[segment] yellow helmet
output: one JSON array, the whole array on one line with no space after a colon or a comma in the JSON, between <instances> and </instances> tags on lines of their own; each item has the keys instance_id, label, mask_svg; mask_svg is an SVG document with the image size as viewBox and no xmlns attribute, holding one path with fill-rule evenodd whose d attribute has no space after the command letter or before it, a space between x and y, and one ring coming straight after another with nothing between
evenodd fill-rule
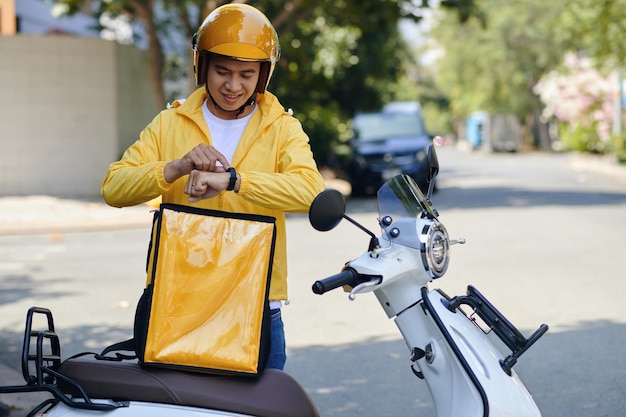
<instances>
[{"instance_id":1,"label":"yellow helmet","mask_svg":"<svg viewBox=\"0 0 626 417\"><path fill-rule=\"evenodd\" d=\"M280 47L277 33L268 18L256 8L246 4L229 4L219 7L209 14L200 26L193 38L192 46L194 53L194 71L197 85L205 84L210 53L242 61L261 61L261 69L256 90L259 94L264 92L268 84L274 69L275 63L280 59Z\"/></svg>"}]
</instances>

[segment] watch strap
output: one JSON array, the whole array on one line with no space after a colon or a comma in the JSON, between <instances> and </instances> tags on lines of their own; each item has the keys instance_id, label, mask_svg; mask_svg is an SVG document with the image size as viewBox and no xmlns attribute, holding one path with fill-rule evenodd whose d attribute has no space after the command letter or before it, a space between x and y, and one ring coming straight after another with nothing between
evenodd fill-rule
<instances>
[{"instance_id":1,"label":"watch strap","mask_svg":"<svg viewBox=\"0 0 626 417\"><path fill-rule=\"evenodd\" d=\"M235 185L237 180L237 174L235 168L231 167L230 167L226 170L230 172L230 178L229 183L226 189L228 191L232 191L235 189Z\"/></svg>"}]
</instances>

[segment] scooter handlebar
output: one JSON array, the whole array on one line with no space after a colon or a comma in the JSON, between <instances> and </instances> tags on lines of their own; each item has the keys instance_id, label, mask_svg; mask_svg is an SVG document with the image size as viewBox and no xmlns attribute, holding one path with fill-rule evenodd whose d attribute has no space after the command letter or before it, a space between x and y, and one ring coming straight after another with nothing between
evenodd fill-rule
<instances>
[{"instance_id":1,"label":"scooter handlebar","mask_svg":"<svg viewBox=\"0 0 626 417\"><path fill-rule=\"evenodd\" d=\"M312 287L312 291L316 294L324 294L324 293L334 289L345 285L349 285L353 287L359 284L358 278L358 274L352 267L347 267L339 273L326 278L315 282Z\"/></svg>"}]
</instances>

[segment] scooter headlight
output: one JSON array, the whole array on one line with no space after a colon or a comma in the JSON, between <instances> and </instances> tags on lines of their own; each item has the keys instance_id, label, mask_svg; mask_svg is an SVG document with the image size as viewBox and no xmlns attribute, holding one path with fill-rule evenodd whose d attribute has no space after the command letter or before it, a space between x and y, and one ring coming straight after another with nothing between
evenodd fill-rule
<instances>
[{"instance_id":1,"label":"scooter headlight","mask_svg":"<svg viewBox=\"0 0 626 417\"><path fill-rule=\"evenodd\" d=\"M425 259L425 266L427 266L430 273L433 278L438 278L444 275L447 269L449 262L449 252L450 240L446 229L441 223L435 222L428 230L426 236L424 248L422 255Z\"/></svg>"}]
</instances>

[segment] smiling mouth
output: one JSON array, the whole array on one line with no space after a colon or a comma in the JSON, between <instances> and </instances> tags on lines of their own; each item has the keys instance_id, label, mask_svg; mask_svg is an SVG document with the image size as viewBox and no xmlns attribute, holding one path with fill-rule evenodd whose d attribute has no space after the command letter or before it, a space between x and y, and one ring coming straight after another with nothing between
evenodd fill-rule
<instances>
[{"instance_id":1,"label":"smiling mouth","mask_svg":"<svg viewBox=\"0 0 626 417\"><path fill-rule=\"evenodd\" d=\"M234 95L236 96L230 95L222 94L222 96L225 102L230 105L234 105L235 104L240 100L241 96L242 95Z\"/></svg>"}]
</instances>

